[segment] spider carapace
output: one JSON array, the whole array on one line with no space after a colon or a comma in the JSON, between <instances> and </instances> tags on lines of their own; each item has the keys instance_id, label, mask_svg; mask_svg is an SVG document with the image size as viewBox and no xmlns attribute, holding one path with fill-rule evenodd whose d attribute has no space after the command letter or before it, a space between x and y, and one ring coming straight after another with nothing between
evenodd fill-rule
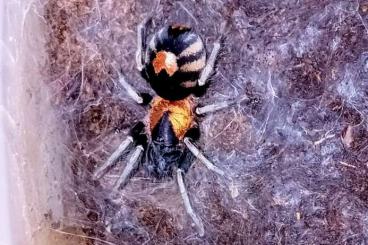
<instances>
[{"instance_id":1,"label":"spider carapace","mask_svg":"<svg viewBox=\"0 0 368 245\"><path fill-rule=\"evenodd\" d=\"M199 138L199 128L196 120L196 116L221 109L230 105L226 101L197 108L194 97L202 94L206 87L206 82L213 72L215 61L220 48L220 39L214 43L212 52L207 60L205 47L202 40L190 27L183 25L173 25L161 28L146 45L145 29L147 22L146 20L138 26L138 46L136 56L137 69L141 72L142 76L157 94L153 99L150 95L136 92L134 88L127 82L124 76L120 75L120 83L127 92L127 94L139 104L150 105L150 110L145 120L137 123L130 131L127 137L112 154L108 160L95 171L94 178L99 179L114 165L122 154L130 149L130 146L134 145L134 149L131 154L122 173L116 182L114 189L116 193L127 183L129 178L141 163L150 175L158 178L171 177L176 170L177 181L186 211L191 217L197 228L200 235L204 235L204 229L202 221L195 213L190 203L183 179L184 175L189 169L194 157L198 158L209 169L223 176L223 171L206 158L193 142Z\"/></svg>"},{"instance_id":2,"label":"spider carapace","mask_svg":"<svg viewBox=\"0 0 368 245\"><path fill-rule=\"evenodd\" d=\"M151 109L149 113L147 133L148 131L151 139L151 144L148 145L147 153L146 168L149 172L158 177L172 176L172 168L176 166L186 171L190 164L190 156L186 151L182 144L180 143L189 131L190 129L194 132L195 128L193 127L194 121L194 114L192 110L193 106L192 101L188 98L175 101L166 100L159 97L155 97L151 105Z\"/></svg>"}]
</instances>

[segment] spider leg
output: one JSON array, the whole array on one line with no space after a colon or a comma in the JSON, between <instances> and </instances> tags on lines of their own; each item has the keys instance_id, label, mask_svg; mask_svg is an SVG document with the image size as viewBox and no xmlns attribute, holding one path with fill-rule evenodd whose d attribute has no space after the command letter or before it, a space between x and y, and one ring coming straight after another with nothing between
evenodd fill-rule
<instances>
[{"instance_id":1,"label":"spider leg","mask_svg":"<svg viewBox=\"0 0 368 245\"><path fill-rule=\"evenodd\" d=\"M139 104L143 104L144 100L143 99L133 87L126 81L125 77L121 74L119 74L119 82L126 91L129 97L131 97L135 102Z\"/></svg>"},{"instance_id":2,"label":"spider leg","mask_svg":"<svg viewBox=\"0 0 368 245\"><path fill-rule=\"evenodd\" d=\"M134 170L138 167L140 160L141 157L144 151L144 147L142 145L138 145L135 149L130 158L127 164L119 178L115 184L113 190L117 192L117 191L127 183L128 179Z\"/></svg>"},{"instance_id":3,"label":"spider leg","mask_svg":"<svg viewBox=\"0 0 368 245\"><path fill-rule=\"evenodd\" d=\"M147 93L138 93L126 80L124 76L125 75L119 74L119 82L126 91L129 97L130 97L137 103L143 105L147 105L151 102L152 98L152 96Z\"/></svg>"},{"instance_id":4,"label":"spider leg","mask_svg":"<svg viewBox=\"0 0 368 245\"><path fill-rule=\"evenodd\" d=\"M144 67L146 42L146 31L147 25L150 20L152 16L150 15L149 15L138 25L137 30L137 41L136 60L136 66L139 71L142 71Z\"/></svg>"},{"instance_id":5,"label":"spider leg","mask_svg":"<svg viewBox=\"0 0 368 245\"><path fill-rule=\"evenodd\" d=\"M204 228L203 224L201 220L196 214L193 209L191 205L187 191L184 183L183 176L184 171L182 169L178 169L177 172L177 180L180 192L186 211L190 217L191 217L197 228L200 236L203 236L204 234Z\"/></svg>"},{"instance_id":6,"label":"spider leg","mask_svg":"<svg viewBox=\"0 0 368 245\"><path fill-rule=\"evenodd\" d=\"M203 70L198 81L198 85L200 86L204 86L212 73L214 69L215 62L221 47L220 40L219 38L214 44L213 47L212 51L206 65Z\"/></svg>"},{"instance_id":7,"label":"spider leg","mask_svg":"<svg viewBox=\"0 0 368 245\"><path fill-rule=\"evenodd\" d=\"M144 127L144 126L143 122L139 122L134 126L133 126L129 133L129 135L119 146L111 155L106 162L95 171L92 178L96 180L102 178L111 167L115 164L118 159L123 153L127 151L127 150L134 142L138 138Z\"/></svg>"},{"instance_id":8,"label":"spider leg","mask_svg":"<svg viewBox=\"0 0 368 245\"><path fill-rule=\"evenodd\" d=\"M137 30L137 41L136 62L137 70L142 71L142 70L144 66L144 59L145 59L144 55L146 44L146 35L145 31L147 23L151 19L151 15L148 15L143 21L143 22L138 25ZM119 72L119 82L126 91L129 97L131 97L136 103L140 104L145 105L149 104L152 99L152 98L149 94L137 92L127 81L124 75Z\"/></svg>"},{"instance_id":9,"label":"spider leg","mask_svg":"<svg viewBox=\"0 0 368 245\"><path fill-rule=\"evenodd\" d=\"M222 102L210 104L202 107L197 107L195 110L196 114L199 115L205 114L208 113L213 112L226 108L235 104L237 102L231 101L224 101Z\"/></svg>"},{"instance_id":10,"label":"spider leg","mask_svg":"<svg viewBox=\"0 0 368 245\"><path fill-rule=\"evenodd\" d=\"M132 145L133 141L133 138L130 136L128 136L119 146L112 154L104 164L97 169L93 175L94 180L95 179L99 179L105 175L108 170L116 161L128 148L128 147Z\"/></svg>"},{"instance_id":11,"label":"spider leg","mask_svg":"<svg viewBox=\"0 0 368 245\"><path fill-rule=\"evenodd\" d=\"M218 174L223 176L225 174L223 170L216 166L204 156L201 152L191 141L189 137L185 137L184 140L184 142L187 147L192 153L195 157L199 159L208 169L217 173Z\"/></svg>"}]
</instances>

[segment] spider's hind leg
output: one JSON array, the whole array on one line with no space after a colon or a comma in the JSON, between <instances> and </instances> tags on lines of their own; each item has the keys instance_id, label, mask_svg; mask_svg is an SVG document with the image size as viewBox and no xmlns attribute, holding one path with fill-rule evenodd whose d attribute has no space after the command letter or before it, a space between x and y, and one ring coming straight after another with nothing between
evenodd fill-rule
<instances>
[{"instance_id":1,"label":"spider's hind leg","mask_svg":"<svg viewBox=\"0 0 368 245\"><path fill-rule=\"evenodd\" d=\"M215 66L215 63L218 56L219 52L221 48L221 38L220 38L213 44L213 48L212 50L209 58L207 61L206 65L201 73L200 77L198 81L198 85L200 86L204 86L212 74L214 70Z\"/></svg>"},{"instance_id":2,"label":"spider's hind leg","mask_svg":"<svg viewBox=\"0 0 368 245\"><path fill-rule=\"evenodd\" d=\"M146 38L147 34L146 32L147 28L147 26L152 17L153 16L149 15L138 25L137 30L137 41L136 60L136 66L139 71L142 71L144 67L145 61Z\"/></svg>"},{"instance_id":3,"label":"spider's hind leg","mask_svg":"<svg viewBox=\"0 0 368 245\"><path fill-rule=\"evenodd\" d=\"M151 102L152 98L152 96L147 93L140 93L135 90L132 85L129 84L123 74L119 73L119 82L121 85L126 91L129 97L130 97L137 103L143 105L147 105Z\"/></svg>"},{"instance_id":4,"label":"spider's hind leg","mask_svg":"<svg viewBox=\"0 0 368 245\"><path fill-rule=\"evenodd\" d=\"M223 22L220 27L220 35L217 39L213 45L213 48L207 61L206 65L203 70L198 81L198 85L200 86L204 86L212 74L215 68L215 64L218 57L220 51L223 45L225 39L228 34L229 30L229 22Z\"/></svg>"}]
</instances>

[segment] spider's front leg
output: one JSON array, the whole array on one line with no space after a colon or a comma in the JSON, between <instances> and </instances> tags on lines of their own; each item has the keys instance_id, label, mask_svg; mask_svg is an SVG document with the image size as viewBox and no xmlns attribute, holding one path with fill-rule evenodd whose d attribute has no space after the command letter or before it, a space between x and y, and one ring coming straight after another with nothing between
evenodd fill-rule
<instances>
[{"instance_id":1,"label":"spider's front leg","mask_svg":"<svg viewBox=\"0 0 368 245\"><path fill-rule=\"evenodd\" d=\"M140 162L142 156L146 148L147 144L147 139L146 135L141 133L137 136L136 141L136 145L135 149L130 158L127 164L119 178L115 184L113 190L117 192L121 187L125 186L130 176L135 169L137 169Z\"/></svg>"},{"instance_id":2,"label":"spider's front leg","mask_svg":"<svg viewBox=\"0 0 368 245\"><path fill-rule=\"evenodd\" d=\"M105 163L97 169L93 175L93 179L99 179L103 177L116 163L120 156L127 151L133 145L135 145L135 148L123 172L116 183L114 189L116 190L125 184L133 170L137 168L138 165L147 143L147 138L144 132L144 127L145 127L143 122L138 122L130 131L127 137L111 155Z\"/></svg>"},{"instance_id":3,"label":"spider's front leg","mask_svg":"<svg viewBox=\"0 0 368 245\"><path fill-rule=\"evenodd\" d=\"M177 180L180 192L186 211L188 214L192 219L196 226L198 230L199 235L202 236L204 235L204 228L203 224L201 220L196 214L193 209L190 202L189 196L186 189L183 176L185 172L183 169L179 168L178 167L177 174Z\"/></svg>"},{"instance_id":4,"label":"spider's front leg","mask_svg":"<svg viewBox=\"0 0 368 245\"><path fill-rule=\"evenodd\" d=\"M186 211L193 221L197 228L199 235L202 236L204 235L204 227L202 222L200 218L196 214L191 205L189 198L189 196L184 183L184 174L188 169L190 167L190 163L185 158L180 164L177 170L177 180L180 192ZM193 141L198 140L200 135L199 128L196 126L190 129L189 129L184 138L184 143L190 152L203 163L204 163L206 167L210 170L215 172L220 175L224 175L224 171L219 168L209 161L198 148L194 145Z\"/></svg>"},{"instance_id":5,"label":"spider's front leg","mask_svg":"<svg viewBox=\"0 0 368 245\"><path fill-rule=\"evenodd\" d=\"M223 170L222 170L205 157L205 156L201 151L193 142L199 139L199 128L197 127L196 127L189 129L185 136L183 140L184 143L190 152L211 171L215 172L220 175L224 175L225 174Z\"/></svg>"}]
</instances>

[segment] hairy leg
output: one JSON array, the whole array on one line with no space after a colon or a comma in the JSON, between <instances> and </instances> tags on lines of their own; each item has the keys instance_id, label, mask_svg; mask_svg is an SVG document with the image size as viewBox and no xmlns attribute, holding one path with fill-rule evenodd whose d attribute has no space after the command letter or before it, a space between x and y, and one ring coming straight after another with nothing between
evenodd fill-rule
<instances>
[{"instance_id":1,"label":"hairy leg","mask_svg":"<svg viewBox=\"0 0 368 245\"><path fill-rule=\"evenodd\" d=\"M205 157L201 151L192 143L190 138L189 137L185 137L184 140L184 142L187 147L197 159L198 159L210 170L220 175L224 175L225 174L223 170L222 170Z\"/></svg>"},{"instance_id":2,"label":"hairy leg","mask_svg":"<svg viewBox=\"0 0 368 245\"><path fill-rule=\"evenodd\" d=\"M181 196L182 197L185 208L185 209L188 214L192 219L196 226L198 230L199 235L202 236L204 235L204 228L203 224L201 220L196 214L193 209L190 202L188 193L187 192L184 182L183 176L185 171L179 168L177 171L177 180Z\"/></svg>"},{"instance_id":3,"label":"hairy leg","mask_svg":"<svg viewBox=\"0 0 368 245\"><path fill-rule=\"evenodd\" d=\"M138 122L130 131L128 136L122 142L119 146L111 155L105 163L103 164L94 172L93 177L95 179L99 179L103 177L116 163L120 156L126 152L129 148L131 146L139 139L140 135L144 128L144 126L143 122Z\"/></svg>"},{"instance_id":4,"label":"hairy leg","mask_svg":"<svg viewBox=\"0 0 368 245\"><path fill-rule=\"evenodd\" d=\"M213 47L212 51L206 65L203 70L198 81L198 85L200 86L204 86L209 78L212 74L213 73L216 60L221 47L221 42L219 38L214 44Z\"/></svg>"},{"instance_id":5,"label":"hairy leg","mask_svg":"<svg viewBox=\"0 0 368 245\"><path fill-rule=\"evenodd\" d=\"M144 67L145 58L146 40L146 33L147 25L151 18L151 15L149 15L138 25L137 30L137 41L136 60L136 66L139 71L142 71Z\"/></svg>"},{"instance_id":6,"label":"hairy leg","mask_svg":"<svg viewBox=\"0 0 368 245\"><path fill-rule=\"evenodd\" d=\"M195 110L196 114L198 115L202 115L208 113L214 112L228 107L233 105L237 102L231 101L222 101L224 102L215 103L203 106L204 107L197 107Z\"/></svg>"},{"instance_id":7,"label":"hairy leg","mask_svg":"<svg viewBox=\"0 0 368 245\"><path fill-rule=\"evenodd\" d=\"M150 103L153 97L146 93L139 93L126 81L125 77L121 74L119 74L119 82L126 91L129 97L133 99L136 103L143 105L146 105Z\"/></svg>"},{"instance_id":8,"label":"hairy leg","mask_svg":"<svg viewBox=\"0 0 368 245\"><path fill-rule=\"evenodd\" d=\"M126 184L133 171L136 170L140 162L141 157L144 151L144 147L141 145L137 145L139 146L136 146L134 151L131 156L128 162L119 178L115 184L114 188L113 189L116 193L122 187Z\"/></svg>"},{"instance_id":9,"label":"hairy leg","mask_svg":"<svg viewBox=\"0 0 368 245\"><path fill-rule=\"evenodd\" d=\"M128 136L119 146L111 155L105 163L101 166L94 172L93 177L95 179L99 179L104 176L109 169L115 164L117 160L133 143L133 138L130 136Z\"/></svg>"}]
</instances>

